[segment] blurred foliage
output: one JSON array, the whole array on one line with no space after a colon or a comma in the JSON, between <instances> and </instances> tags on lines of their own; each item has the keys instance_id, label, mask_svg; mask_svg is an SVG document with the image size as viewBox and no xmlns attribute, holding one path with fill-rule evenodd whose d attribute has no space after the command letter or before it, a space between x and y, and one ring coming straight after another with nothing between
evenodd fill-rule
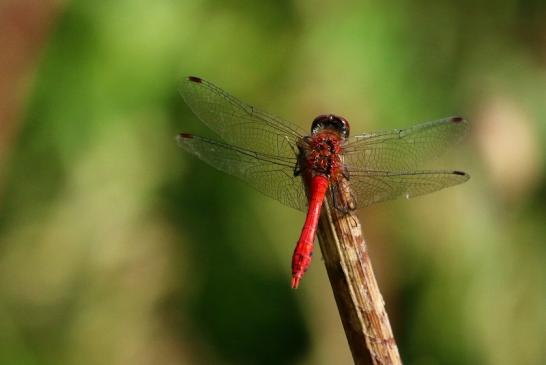
<instances>
[{"instance_id":1,"label":"blurred foliage","mask_svg":"<svg viewBox=\"0 0 546 365\"><path fill-rule=\"evenodd\" d=\"M97 2L76 0L57 4L61 9L44 46L25 80L32 80L28 97L24 99L20 131L13 136L0 179L0 364L327 364L352 362L323 266L317 257L298 292L289 290L289 262L304 216L257 194L243 184L212 169L177 148L173 137L180 131L210 134L178 97L177 83L190 73L210 80L246 101L305 126L318 114L334 112L349 118L354 132L394 128L461 113L474 125L469 140L441 163L468 171L472 177L468 184L414 200L388 203L362 210L365 232L405 364L546 364L546 319L546 103L546 7L544 1L399 1L395 2L251 1L135 1Z\"/></svg>"}]
</instances>

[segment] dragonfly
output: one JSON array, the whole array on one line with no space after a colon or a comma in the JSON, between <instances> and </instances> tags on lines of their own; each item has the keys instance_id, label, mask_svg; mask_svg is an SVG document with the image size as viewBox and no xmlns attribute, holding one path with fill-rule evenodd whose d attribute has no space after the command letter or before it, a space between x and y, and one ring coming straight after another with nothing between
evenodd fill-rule
<instances>
[{"instance_id":1,"label":"dragonfly","mask_svg":"<svg viewBox=\"0 0 546 365\"><path fill-rule=\"evenodd\" d=\"M176 136L179 146L219 170L241 179L260 192L290 207L306 212L305 222L293 253L291 287L295 289L310 265L319 216L326 197L330 194L334 207L342 212L347 212L376 203L401 197L410 198L466 182L470 177L466 172L455 170L434 170L418 169L423 161L435 157L449 146L461 140L467 131L468 123L461 117L455 116L420 124L408 128L361 134L351 137L349 122L343 117L332 114L320 115L313 120L309 134L295 124L276 117L240 100L213 84L198 77L190 76L181 83L180 92L184 100L197 117L209 127L219 138L211 139L188 133L181 133ZM340 194L346 193L349 185L351 200L339 199Z\"/></svg>"}]
</instances>

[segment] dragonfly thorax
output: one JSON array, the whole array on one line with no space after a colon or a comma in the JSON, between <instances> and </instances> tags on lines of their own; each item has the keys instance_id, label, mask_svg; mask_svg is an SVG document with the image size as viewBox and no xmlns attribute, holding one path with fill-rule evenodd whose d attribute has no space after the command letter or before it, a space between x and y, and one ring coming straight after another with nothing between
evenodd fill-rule
<instances>
[{"instance_id":1,"label":"dragonfly thorax","mask_svg":"<svg viewBox=\"0 0 546 365\"><path fill-rule=\"evenodd\" d=\"M301 160L303 165L303 169L309 171L312 175L319 174L324 175L330 179L337 179L343 170L342 153L342 139L339 134L334 131L328 130L324 130L316 134L304 138L301 150L303 155Z\"/></svg>"}]
</instances>

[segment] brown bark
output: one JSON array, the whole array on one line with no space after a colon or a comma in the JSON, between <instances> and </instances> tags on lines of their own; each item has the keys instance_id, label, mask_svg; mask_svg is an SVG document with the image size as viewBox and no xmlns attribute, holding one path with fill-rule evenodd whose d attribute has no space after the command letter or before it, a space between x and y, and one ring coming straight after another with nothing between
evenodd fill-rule
<instances>
[{"instance_id":1,"label":"brown bark","mask_svg":"<svg viewBox=\"0 0 546 365\"><path fill-rule=\"evenodd\" d=\"M332 201L328 199L323 205L318 231L318 236L321 249L342 322L355 364L368 364L370 357L373 365L386 364L402 364L385 307L372 267L366 244L363 238L360 223L356 215L352 212L345 213L333 207ZM342 180L339 198L342 206L354 206L350 193L348 181Z\"/></svg>"}]
</instances>

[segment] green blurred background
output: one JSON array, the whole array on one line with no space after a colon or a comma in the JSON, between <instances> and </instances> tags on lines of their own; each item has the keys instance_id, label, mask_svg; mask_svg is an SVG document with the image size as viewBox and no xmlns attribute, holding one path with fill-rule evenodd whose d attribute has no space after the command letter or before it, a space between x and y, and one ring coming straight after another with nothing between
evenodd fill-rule
<instances>
[{"instance_id":1,"label":"green blurred background","mask_svg":"<svg viewBox=\"0 0 546 365\"><path fill-rule=\"evenodd\" d=\"M451 115L464 115L473 125L468 139L436 165L466 170L472 177L468 183L421 198L379 204L360 211L366 238L405 364L546 364L546 3L542 0L361 2L357 1L128 1L3 0L0 4L0 364L350 364L351 359L320 254L297 291L290 290L290 256L305 216L264 197L237 180L216 171L176 147L174 136L181 131L210 134L178 96L177 85L186 74L204 77L246 101L306 127L318 113L338 113L351 121L353 133L402 127Z\"/></svg>"}]
</instances>

